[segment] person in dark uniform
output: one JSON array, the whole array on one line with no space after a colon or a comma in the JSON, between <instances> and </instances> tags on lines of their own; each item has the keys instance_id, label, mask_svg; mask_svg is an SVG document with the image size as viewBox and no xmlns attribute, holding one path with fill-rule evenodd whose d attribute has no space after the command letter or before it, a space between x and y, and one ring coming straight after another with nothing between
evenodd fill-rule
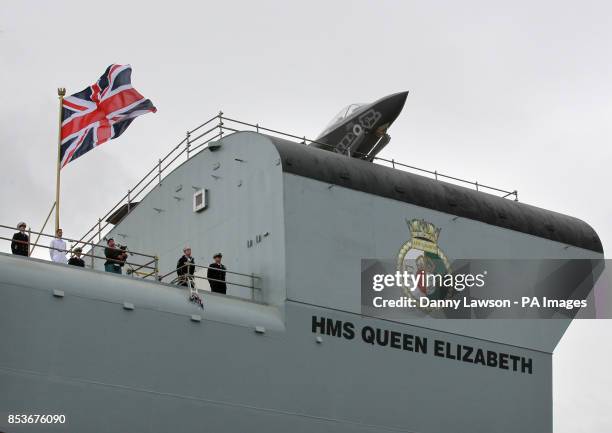
<instances>
[{"instance_id":1,"label":"person in dark uniform","mask_svg":"<svg viewBox=\"0 0 612 433\"><path fill-rule=\"evenodd\" d=\"M193 286L194 282L195 262L192 256L192 252L190 247L186 246L183 250L184 255L180 257L177 263L176 270L178 277L178 284L182 286Z\"/></svg>"},{"instance_id":2,"label":"person in dark uniform","mask_svg":"<svg viewBox=\"0 0 612 433\"><path fill-rule=\"evenodd\" d=\"M208 269L207 276L212 292L218 293L225 294L227 290L225 281L226 267L221 263L222 257L222 253L218 253L213 256L214 262L210 264ZM210 281L212 280L220 280L218 281Z\"/></svg>"},{"instance_id":3,"label":"person in dark uniform","mask_svg":"<svg viewBox=\"0 0 612 433\"><path fill-rule=\"evenodd\" d=\"M12 254L17 255L25 256L29 256L29 236L25 233L26 227L26 222L19 222L17 226L19 232L15 233L12 238L11 247Z\"/></svg>"},{"instance_id":4,"label":"person in dark uniform","mask_svg":"<svg viewBox=\"0 0 612 433\"><path fill-rule=\"evenodd\" d=\"M121 268L124 264L127 258L127 252L123 249L117 248L113 237L106 240L108 245L104 250L107 260L104 265L105 271L113 273L122 274Z\"/></svg>"},{"instance_id":5,"label":"person in dark uniform","mask_svg":"<svg viewBox=\"0 0 612 433\"><path fill-rule=\"evenodd\" d=\"M81 258L82 250L79 246L73 250L73 254L69 260L67 264L80 267L85 267L85 263L83 259Z\"/></svg>"}]
</instances>

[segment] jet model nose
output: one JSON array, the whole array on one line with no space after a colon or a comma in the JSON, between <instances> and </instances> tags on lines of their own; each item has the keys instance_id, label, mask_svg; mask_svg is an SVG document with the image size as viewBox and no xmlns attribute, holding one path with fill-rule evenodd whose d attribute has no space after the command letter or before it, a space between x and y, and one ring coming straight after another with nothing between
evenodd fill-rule
<instances>
[{"instance_id":1,"label":"jet model nose","mask_svg":"<svg viewBox=\"0 0 612 433\"><path fill-rule=\"evenodd\" d=\"M405 91L389 95L384 102L388 110L392 113L396 113L395 116L396 118L402 110L409 92Z\"/></svg>"},{"instance_id":2,"label":"jet model nose","mask_svg":"<svg viewBox=\"0 0 612 433\"><path fill-rule=\"evenodd\" d=\"M409 91L405 91L389 95L382 98L372 104L372 108L381 114L381 123L390 125L396 120L403 108Z\"/></svg>"}]
</instances>

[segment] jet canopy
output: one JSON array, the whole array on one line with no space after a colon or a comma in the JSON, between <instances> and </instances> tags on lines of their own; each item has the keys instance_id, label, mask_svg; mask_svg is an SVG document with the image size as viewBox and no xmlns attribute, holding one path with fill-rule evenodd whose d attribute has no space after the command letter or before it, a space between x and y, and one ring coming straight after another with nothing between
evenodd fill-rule
<instances>
[{"instance_id":1,"label":"jet canopy","mask_svg":"<svg viewBox=\"0 0 612 433\"><path fill-rule=\"evenodd\" d=\"M368 104L364 103L352 103L342 108L331 120L323 131L319 136L320 137L325 135L345 120L353 115L359 111Z\"/></svg>"}]
</instances>

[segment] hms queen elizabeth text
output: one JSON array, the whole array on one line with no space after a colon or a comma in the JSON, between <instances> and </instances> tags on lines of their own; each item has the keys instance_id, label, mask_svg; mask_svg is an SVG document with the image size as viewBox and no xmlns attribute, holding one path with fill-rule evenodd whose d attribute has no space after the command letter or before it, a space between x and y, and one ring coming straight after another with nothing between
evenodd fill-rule
<instances>
[{"instance_id":1,"label":"hms queen elizabeth text","mask_svg":"<svg viewBox=\"0 0 612 433\"><path fill-rule=\"evenodd\" d=\"M473 346L444 340L440 338L433 338L366 325L359 326L352 322L333 319L328 317L312 316L311 327L312 333L329 336L344 340L357 341L379 348L389 348L454 361L526 374L533 374L534 368L532 358Z\"/></svg>"}]
</instances>

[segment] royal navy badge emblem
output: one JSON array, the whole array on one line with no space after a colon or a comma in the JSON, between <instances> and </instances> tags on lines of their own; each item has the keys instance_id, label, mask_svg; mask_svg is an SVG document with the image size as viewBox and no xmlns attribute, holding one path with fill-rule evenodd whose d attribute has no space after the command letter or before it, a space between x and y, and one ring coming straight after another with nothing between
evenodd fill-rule
<instances>
[{"instance_id":1,"label":"royal navy badge emblem","mask_svg":"<svg viewBox=\"0 0 612 433\"><path fill-rule=\"evenodd\" d=\"M432 300L448 299L456 292L450 287L445 286L443 282L445 277L452 274L449 261L446 255L438 245L438 240L441 230L431 223L421 219L405 220L410 230L411 238L402 245L397 256L397 269L403 276L405 271L410 275L415 275L415 279L409 281L417 281L416 287L412 285L403 285L404 292L417 300L417 305L421 306L420 297L426 297ZM418 307L425 311L430 311L434 308Z\"/></svg>"}]
</instances>

